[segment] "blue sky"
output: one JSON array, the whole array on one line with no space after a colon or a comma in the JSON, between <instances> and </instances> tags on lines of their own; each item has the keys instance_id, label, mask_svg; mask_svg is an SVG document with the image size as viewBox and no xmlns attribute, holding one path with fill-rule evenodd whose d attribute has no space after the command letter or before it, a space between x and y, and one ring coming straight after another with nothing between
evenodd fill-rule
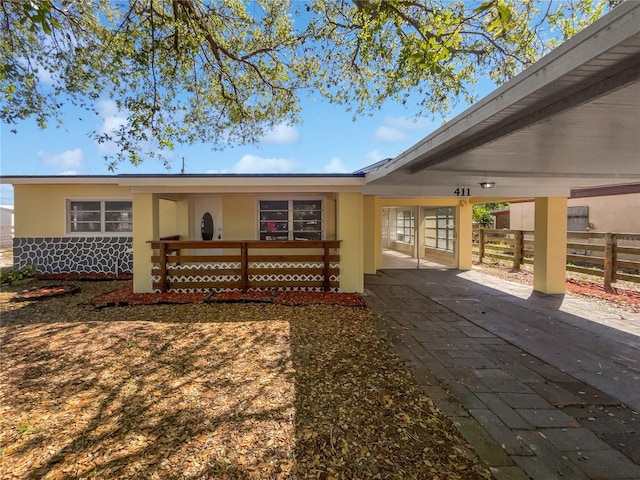
<instances>
[{"instance_id":1,"label":"blue sky","mask_svg":"<svg viewBox=\"0 0 640 480\"><path fill-rule=\"evenodd\" d=\"M162 162L155 159L147 159L138 167L121 162L116 173L179 173L184 159L186 173L337 173L352 172L382 159L396 156L442 124L442 118L415 118L414 112L402 105L389 103L381 110L370 116L360 116L354 122L353 115L341 106L331 105L324 101L308 101L303 102L302 124L294 126L283 124L261 139L259 144L226 148L221 151L213 151L209 145L178 146L171 154L171 170L167 171ZM113 129L123 120L112 100L102 99L96 104L99 116L72 107L64 114L62 127L51 126L44 130L39 129L34 120L23 121L17 125L1 124L0 175L85 175L110 174L103 156L113 150L113 145L99 144L93 140L91 132ZM13 204L12 187L3 184L0 188L0 204ZM455 110L462 110L463 104Z\"/></svg>"}]
</instances>

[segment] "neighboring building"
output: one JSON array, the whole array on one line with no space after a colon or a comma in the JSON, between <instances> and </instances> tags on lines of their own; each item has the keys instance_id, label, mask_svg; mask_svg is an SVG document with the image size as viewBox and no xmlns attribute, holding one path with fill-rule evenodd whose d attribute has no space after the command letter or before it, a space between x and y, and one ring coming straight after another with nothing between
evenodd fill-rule
<instances>
[{"instance_id":1,"label":"neighboring building","mask_svg":"<svg viewBox=\"0 0 640 480\"><path fill-rule=\"evenodd\" d=\"M0 247L8 247L12 246L13 242L14 228L14 209L13 205L0 205Z\"/></svg>"},{"instance_id":2,"label":"neighboring building","mask_svg":"<svg viewBox=\"0 0 640 480\"><path fill-rule=\"evenodd\" d=\"M640 183L632 184L571 190L571 195L568 200L567 231L587 231L599 233L640 233ZM510 223L512 229L521 230L533 230L535 209L533 200L513 201L510 208Z\"/></svg>"},{"instance_id":3,"label":"neighboring building","mask_svg":"<svg viewBox=\"0 0 640 480\"><path fill-rule=\"evenodd\" d=\"M511 213L509 208L504 210L496 211L491 212L491 214L494 218L494 229L511 229L510 217Z\"/></svg>"}]
</instances>

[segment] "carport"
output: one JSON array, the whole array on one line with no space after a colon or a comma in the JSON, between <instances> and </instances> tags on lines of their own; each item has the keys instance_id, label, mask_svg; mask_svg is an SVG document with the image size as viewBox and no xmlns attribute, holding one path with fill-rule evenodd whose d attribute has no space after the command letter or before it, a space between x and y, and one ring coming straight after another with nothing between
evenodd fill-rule
<instances>
[{"instance_id":1,"label":"carport","mask_svg":"<svg viewBox=\"0 0 640 480\"><path fill-rule=\"evenodd\" d=\"M375 240L364 254L365 273L374 273L379 268L382 248L382 205L403 201L411 204L414 198L430 198L434 203L455 204L456 230L455 266L462 270L471 268L471 210L474 203L523 198L535 198L535 235L534 290L550 294L564 293L565 275L567 200L571 189L640 182L640 2L625 2L485 98L395 158L369 171L366 176L364 234Z\"/></svg>"}]
</instances>

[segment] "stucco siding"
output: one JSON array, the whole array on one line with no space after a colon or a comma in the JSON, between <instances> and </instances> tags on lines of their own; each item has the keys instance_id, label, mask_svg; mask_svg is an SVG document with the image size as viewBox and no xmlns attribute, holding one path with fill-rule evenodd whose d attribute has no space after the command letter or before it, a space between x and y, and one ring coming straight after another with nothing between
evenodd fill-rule
<instances>
[{"instance_id":1,"label":"stucco siding","mask_svg":"<svg viewBox=\"0 0 640 480\"><path fill-rule=\"evenodd\" d=\"M222 195L222 207L224 240L248 240L257 238L257 200L255 195L241 195L230 194L226 195Z\"/></svg>"},{"instance_id":2,"label":"stucco siding","mask_svg":"<svg viewBox=\"0 0 640 480\"><path fill-rule=\"evenodd\" d=\"M109 199L132 198L128 188L109 185L14 185L15 221L15 237L61 237L67 234L65 225L66 211L66 200L70 198L87 198Z\"/></svg>"},{"instance_id":3,"label":"stucco siding","mask_svg":"<svg viewBox=\"0 0 640 480\"><path fill-rule=\"evenodd\" d=\"M170 200L160 199L159 203L160 213L160 237L179 235L178 218L178 207L177 202Z\"/></svg>"}]
</instances>

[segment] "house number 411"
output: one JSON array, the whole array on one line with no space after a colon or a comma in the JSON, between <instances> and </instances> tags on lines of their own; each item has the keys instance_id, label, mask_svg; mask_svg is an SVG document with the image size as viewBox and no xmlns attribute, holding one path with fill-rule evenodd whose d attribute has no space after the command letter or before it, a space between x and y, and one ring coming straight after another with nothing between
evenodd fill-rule
<instances>
[{"instance_id":1,"label":"house number 411","mask_svg":"<svg viewBox=\"0 0 640 480\"><path fill-rule=\"evenodd\" d=\"M459 197L462 196L470 196L470 188L462 188L458 187L453 193L457 196Z\"/></svg>"}]
</instances>

